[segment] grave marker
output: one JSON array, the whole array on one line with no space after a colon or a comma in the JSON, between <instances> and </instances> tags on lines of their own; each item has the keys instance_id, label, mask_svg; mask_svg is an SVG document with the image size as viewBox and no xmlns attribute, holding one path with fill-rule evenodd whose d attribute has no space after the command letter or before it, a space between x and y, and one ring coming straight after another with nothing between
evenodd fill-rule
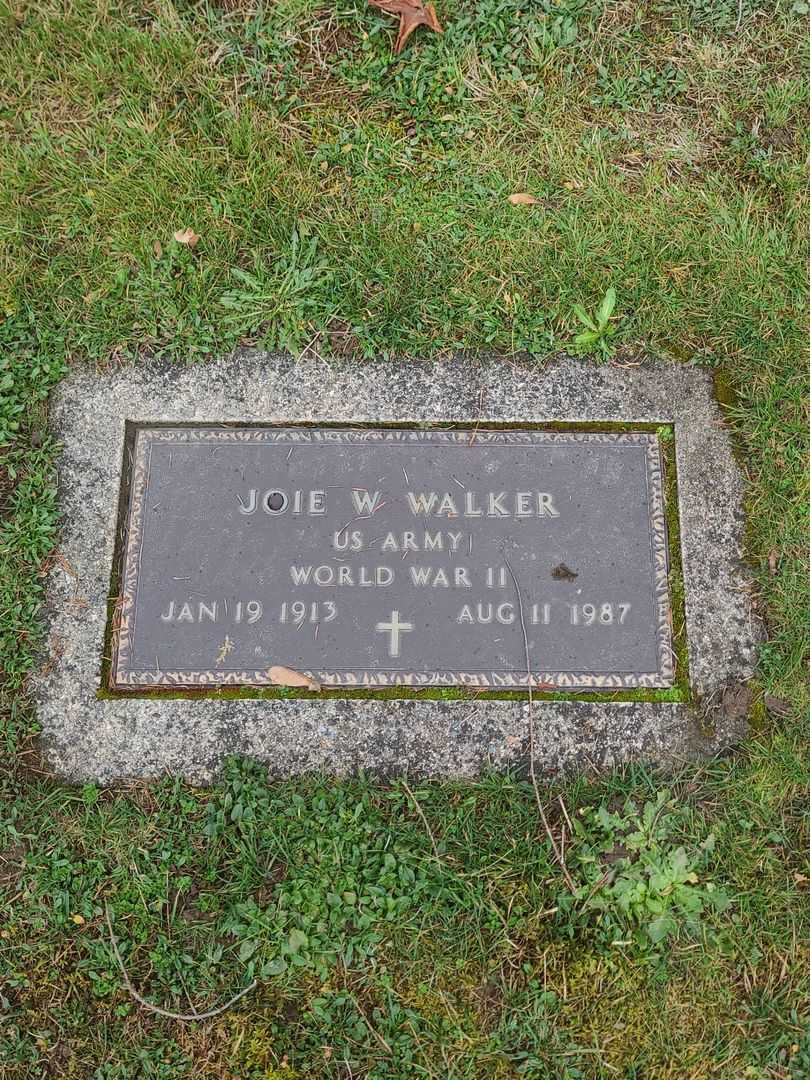
<instances>
[{"instance_id":1,"label":"grave marker","mask_svg":"<svg viewBox=\"0 0 810 1080\"><path fill-rule=\"evenodd\" d=\"M669 762L719 753L746 733L746 717L725 706L754 673L761 627L743 545L745 485L707 371L638 356L633 364L595 365L564 356L538 363L497 357L390 360L378 363L242 351L204 365L134 364L105 372L79 367L55 390L50 421L62 449L59 465L60 540L47 574L47 645L32 684L46 759L59 774L81 782L172 774L209 781L233 753L255 756L279 777L306 772L473 776L487 769L526 767L532 715L537 776L628 761ZM289 695L270 682L270 668L279 680L316 677L324 692ZM527 667L536 681L553 681L559 693L526 694ZM527 666L519 595L530 655Z\"/></svg>"},{"instance_id":2,"label":"grave marker","mask_svg":"<svg viewBox=\"0 0 810 1080\"><path fill-rule=\"evenodd\" d=\"M517 688L527 683L526 644L534 682L575 690L671 686L674 678L661 455L656 433L392 427L158 425L132 429L120 595L113 630L112 689L269 685L271 665L301 670L326 686L457 685Z\"/></svg>"}]
</instances>

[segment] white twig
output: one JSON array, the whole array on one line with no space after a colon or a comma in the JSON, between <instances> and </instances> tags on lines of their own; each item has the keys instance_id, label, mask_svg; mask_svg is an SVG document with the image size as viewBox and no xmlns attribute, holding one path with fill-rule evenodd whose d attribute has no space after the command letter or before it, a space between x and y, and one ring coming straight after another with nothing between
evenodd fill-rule
<instances>
[{"instance_id":1,"label":"white twig","mask_svg":"<svg viewBox=\"0 0 810 1080\"><path fill-rule=\"evenodd\" d=\"M110 940L114 955L120 969L125 987L133 998L146 1009L159 1015L175 1020L186 1022L198 1021L212 1018L225 1012L229 1009L240 999L251 991L259 984L255 979L250 985L244 988L222 1005L204 1012L198 1012L194 1010L190 1013L178 1013L165 1009L146 1000L135 988L132 983L121 956L113 929L108 906L105 904L105 916L108 928Z\"/></svg>"},{"instance_id":2,"label":"white twig","mask_svg":"<svg viewBox=\"0 0 810 1080\"><path fill-rule=\"evenodd\" d=\"M524 645L527 674L528 694L529 754L530 775L539 815L569 890L574 894L575 886L565 864L563 856L552 832L543 806L535 771L535 747L533 705L533 681L528 640L522 598L518 582L509 559L503 549L502 556L511 578L516 592L520 622Z\"/></svg>"},{"instance_id":3,"label":"white twig","mask_svg":"<svg viewBox=\"0 0 810 1080\"><path fill-rule=\"evenodd\" d=\"M413 803L423 823L432 845L434 855L438 860L439 854L437 844L435 838L425 815L416 797L403 777L400 782Z\"/></svg>"},{"instance_id":4,"label":"white twig","mask_svg":"<svg viewBox=\"0 0 810 1080\"><path fill-rule=\"evenodd\" d=\"M342 961L345 988L350 993L352 1001L354 1005L370 1032L379 1043L384 1050L390 1055L393 1053L391 1046L374 1026L355 995L349 987L348 978L348 971L344 961Z\"/></svg>"},{"instance_id":5,"label":"white twig","mask_svg":"<svg viewBox=\"0 0 810 1080\"><path fill-rule=\"evenodd\" d=\"M573 836L574 831L573 826L571 820L564 803L562 796L558 796L558 801L561 809L568 825L569 830Z\"/></svg>"},{"instance_id":6,"label":"white twig","mask_svg":"<svg viewBox=\"0 0 810 1080\"><path fill-rule=\"evenodd\" d=\"M371 1033L389 1055L393 1053L391 1046L389 1044L373 1025L368 1016L360 1004L355 995L351 995L355 1007Z\"/></svg>"}]
</instances>

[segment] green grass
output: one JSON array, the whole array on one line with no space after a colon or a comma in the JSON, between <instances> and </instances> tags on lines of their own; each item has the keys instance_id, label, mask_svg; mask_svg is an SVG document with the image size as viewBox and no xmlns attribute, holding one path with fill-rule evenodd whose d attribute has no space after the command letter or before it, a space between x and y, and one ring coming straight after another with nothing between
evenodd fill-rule
<instances>
[{"instance_id":1,"label":"green grass","mask_svg":"<svg viewBox=\"0 0 810 1080\"><path fill-rule=\"evenodd\" d=\"M0 7L0 689L4 762L0 776L0 1076L112 1079L193 1076L255 1078L735 1078L797 1080L810 1075L808 930L810 429L807 295L810 51L805 4L691 0L657 4L439 0L443 37L419 29L400 58L391 57L393 19L358 4L281 0L275 4L43 3ZM347 352L359 363L384 363L386 355L489 348L543 355L571 345L610 287L618 296L605 347L622 363L641 344L676 361L713 368L749 485L747 546L769 632L756 679L783 707L757 712L757 732L735 756L662 777L634 769L570 780L548 790L557 836L565 823L558 793L577 827L566 845L574 898L553 861L527 785L507 776L464 785L307 779L271 785L255 765L231 762L222 781L204 793L173 782L111 790L64 788L43 773L24 682L41 646L42 571L59 540L53 442L47 428L48 393L72 365L134 362L156 352L186 364L243 343ZM189 1025L148 1013L126 993L105 926L107 906L134 985L170 1011L206 1008L259 979L228 1015ZM188 226L201 236L193 251L171 239ZM534 194L534 207L509 205L512 192Z\"/></svg>"}]
</instances>

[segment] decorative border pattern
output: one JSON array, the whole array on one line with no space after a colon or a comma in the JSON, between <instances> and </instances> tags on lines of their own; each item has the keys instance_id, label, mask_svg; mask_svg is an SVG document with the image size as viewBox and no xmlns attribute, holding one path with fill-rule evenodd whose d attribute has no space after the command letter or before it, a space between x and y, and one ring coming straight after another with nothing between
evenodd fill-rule
<instances>
[{"instance_id":1,"label":"decorative border pattern","mask_svg":"<svg viewBox=\"0 0 810 1080\"><path fill-rule=\"evenodd\" d=\"M438 443L448 448L475 445L530 445L554 443L595 443L646 446L647 485L658 663L656 672L609 674L580 671L531 673L532 685L549 684L560 690L614 690L640 688L665 688L673 684L675 674L671 611L668 582L669 564L661 453L657 435L647 432L622 433L459 429L362 428L299 426L155 426L144 423L138 425L133 452L129 454L129 502L119 533L125 537L120 591L112 614L112 661L110 669L110 689L114 691L161 688L274 687L266 671L192 671L132 670L128 667L132 650L137 591L144 532L144 515L151 447L154 442L242 444L325 445L333 443ZM530 675L513 672L420 671L416 672L306 670L307 675L327 687L365 688L459 686L501 689L528 688Z\"/></svg>"}]
</instances>

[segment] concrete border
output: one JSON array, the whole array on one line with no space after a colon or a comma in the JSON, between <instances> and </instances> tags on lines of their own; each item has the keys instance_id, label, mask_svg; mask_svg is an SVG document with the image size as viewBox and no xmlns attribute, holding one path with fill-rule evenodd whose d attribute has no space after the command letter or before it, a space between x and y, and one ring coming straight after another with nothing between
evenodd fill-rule
<instances>
[{"instance_id":1,"label":"concrete border","mask_svg":"<svg viewBox=\"0 0 810 1080\"><path fill-rule=\"evenodd\" d=\"M359 362L243 351L217 362L187 367L155 363L102 373L81 369L60 384L52 404L51 420L63 448L59 466L60 505L64 521L59 553L49 574L46 613L49 633L47 657L32 683L43 732L43 751L52 768L64 778L109 780L175 773L200 781L211 780L227 753L254 754L280 776L318 769L337 774L363 769L383 774L472 776L488 766L522 767L528 751L528 706L522 701L110 699L98 698L126 422L331 421L584 422L672 423L675 427L690 677L697 704L597 701L535 702L533 718L538 767L550 774L569 767L605 766L628 760L668 763L717 752L742 737L746 723L740 709L715 708L725 690L752 677L761 629L753 609L750 576L741 558L744 486L707 372L643 359L633 366L600 366L562 356L542 365L510 358L460 356L438 361Z\"/></svg>"}]
</instances>

